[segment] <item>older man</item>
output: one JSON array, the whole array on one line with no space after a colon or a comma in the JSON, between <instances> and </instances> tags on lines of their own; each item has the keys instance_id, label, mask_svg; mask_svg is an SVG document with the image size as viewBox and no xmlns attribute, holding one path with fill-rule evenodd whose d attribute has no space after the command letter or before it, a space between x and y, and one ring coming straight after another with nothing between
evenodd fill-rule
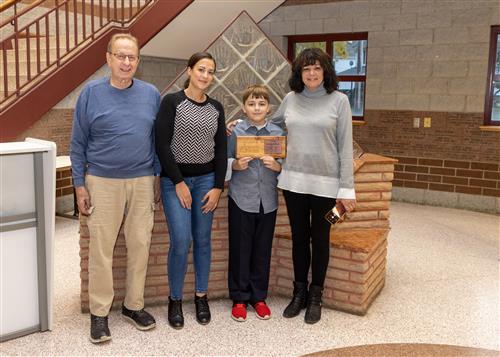
<instances>
[{"instance_id":1,"label":"older man","mask_svg":"<svg viewBox=\"0 0 500 357\"><path fill-rule=\"evenodd\" d=\"M127 249L127 267L126 294L122 309L122 315L140 330L148 330L155 327L155 320L144 308L144 290L153 222L154 202L159 196L159 181L153 177L161 171L155 157L153 138L153 125L160 101L160 95L157 89L150 84L133 78L139 62L139 48L137 39L129 34L115 34L109 41L106 57L112 76L89 82L80 93L75 109L70 153L78 206L82 214L88 216L87 221L90 233L89 254L89 295L91 319L90 339L93 344L111 340L107 317L114 298L112 267L113 250L122 221L125 214L124 230Z\"/></svg>"}]
</instances>

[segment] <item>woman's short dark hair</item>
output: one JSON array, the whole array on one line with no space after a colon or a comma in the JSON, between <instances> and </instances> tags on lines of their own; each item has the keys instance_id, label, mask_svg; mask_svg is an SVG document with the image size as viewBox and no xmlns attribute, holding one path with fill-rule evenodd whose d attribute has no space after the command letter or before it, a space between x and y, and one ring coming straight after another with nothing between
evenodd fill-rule
<instances>
[{"instance_id":1,"label":"woman's short dark hair","mask_svg":"<svg viewBox=\"0 0 500 357\"><path fill-rule=\"evenodd\" d=\"M302 71L305 66L314 65L318 61L324 72L324 80L323 85L327 93L330 93L338 89L338 82L334 67L330 56L322 50L318 48L307 48L300 53L293 62L291 76L289 80L289 86L294 92L299 93L303 91L305 86L302 80Z\"/></svg>"},{"instance_id":2,"label":"woman's short dark hair","mask_svg":"<svg viewBox=\"0 0 500 357\"><path fill-rule=\"evenodd\" d=\"M187 63L187 67L193 69L197 62L198 63L200 60L205 59L209 59L213 61L214 63L214 71L216 68L216 62L212 55L210 53L206 52L197 52L192 55L189 59ZM189 85L190 78L188 77L184 83L184 88L187 88Z\"/></svg>"}]
</instances>

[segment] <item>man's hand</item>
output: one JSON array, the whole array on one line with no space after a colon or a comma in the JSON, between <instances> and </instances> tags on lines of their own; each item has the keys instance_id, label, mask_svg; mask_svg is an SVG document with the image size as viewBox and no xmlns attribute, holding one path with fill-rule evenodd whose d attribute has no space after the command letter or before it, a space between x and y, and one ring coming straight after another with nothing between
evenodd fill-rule
<instances>
[{"instance_id":1,"label":"man's hand","mask_svg":"<svg viewBox=\"0 0 500 357\"><path fill-rule=\"evenodd\" d=\"M271 156L267 156L267 155L260 158L263 163L265 167L276 172L280 172L281 171L281 167L280 163L275 160L276 159Z\"/></svg>"},{"instance_id":2,"label":"man's hand","mask_svg":"<svg viewBox=\"0 0 500 357\"><path fill-rule=\"evenodd\" d=\"M80 186L75 188L75 190L79 212L86 216L90 214L89 210L91 206L90 196L85 186Z\"/></svg>"},{"instance_id":3,"label":"man's hand","mask_svg":"<svg viewBox=\"0 0 500 357\"><path fill-rule=\"evenodd\" d=\"M244 157L242 158L233 160L232 169L235 170L239 171L242 170L246 170L248 167L248 163L254 159L251 157Z\"/></svg>"},{"instance_id":4,"label":"man's hand","mask_svg":"<svg viewBox=\"0 0 500 357\"><path fill-rule=\"evenodd\" d=\"M188 187L184 181L181 182L175 185L175 187L176 193L182 207L191 210L192 198L190 191Z\"/></svg>"},{"instance_id":5,"label":"man's hand","mask_svg":"<svg viewBox=\"0 0 500 357\"><path fill-rule=\"evenodd\" d=\"M202 202L206 202L205 203L201 208L203 213L208 213L215 210L218 204L218 203L222 190L217 188L213 188L203 197Z\"/></svg>"},{"instance_id":6,"label":"man's hand","mask_svg":"<svg viewBox=\"0 0 500 357\"><path fill-rule=\"evenodd\" d=\"M154 179L154 201L155 203L159 203L161 196L160 178L159 176L155 176Z\"/></svg>"},{"instance_id":7,"label":"man's hand","mask_svg":"<svg viewBox=\"0 0 500 357\"><path fill-rule=\"evenodd\" d=\"M337 201L341 203L344 207L347 212L349 212L353 211L356 205L356 200L354 199L337 199Z\"/></svg>"}]
</instances>

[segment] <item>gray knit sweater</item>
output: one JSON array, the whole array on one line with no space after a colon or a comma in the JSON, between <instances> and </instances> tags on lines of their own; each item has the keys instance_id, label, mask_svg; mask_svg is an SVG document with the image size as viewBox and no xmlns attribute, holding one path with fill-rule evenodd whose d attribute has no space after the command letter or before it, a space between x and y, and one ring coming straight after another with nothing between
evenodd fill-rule
<instances>
[{"instance_id":1,"label":"gray knit sweater","mask_svg":"<svg viewBox=\"0 0 500 357\"><path fill-rule=\"evenodd\" d=\"M349 102L346 95L338 91L328 94L322 85L316 91L312 92L305 89L300 93L290 92L286 96L272 119L274 123L287 128L288 132L287 145L287 157L284 161L278 183L279 188L299 193L311 194L324 197L351 199L355 198L353 170L352 116Z\"/></svg>"}]
</instances>

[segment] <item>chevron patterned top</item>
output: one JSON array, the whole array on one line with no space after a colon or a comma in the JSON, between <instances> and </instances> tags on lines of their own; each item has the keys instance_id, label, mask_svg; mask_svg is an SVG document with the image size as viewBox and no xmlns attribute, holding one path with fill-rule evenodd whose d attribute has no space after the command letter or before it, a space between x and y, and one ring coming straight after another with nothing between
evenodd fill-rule
<instances>
[{"instance_id":1,"label":"chevron patterned top","mask_svg":"<svg viewBox=\"0 0 500 357\"><path fill-rule=\"evenodd\" d=\"M216 100L209 97L202 103L195 102L187 97L183 90L175 93L167 94L162 101L155 125L157 154L162 165L162 176L167 176L176 184L182 181L184 177L203 175L215 171L215 187L222 188L227 164L227 158L224 109L221 104Z\"/></svg>"},{"instance_id":2,"label":"chevron patterned top","mask_svg":"<svg viewBox=\"0 0 500 357\"><path fill-rule=\"evenodd\" d=\"M186 98L177 106L174 126L174 130L171 147L176 163L199 164L208 163L214 159L214 148L215 146L214 137L217 130L217 120L220 113L210 102L201 103L201 105Z\"/></svg>"}]
</instances>

